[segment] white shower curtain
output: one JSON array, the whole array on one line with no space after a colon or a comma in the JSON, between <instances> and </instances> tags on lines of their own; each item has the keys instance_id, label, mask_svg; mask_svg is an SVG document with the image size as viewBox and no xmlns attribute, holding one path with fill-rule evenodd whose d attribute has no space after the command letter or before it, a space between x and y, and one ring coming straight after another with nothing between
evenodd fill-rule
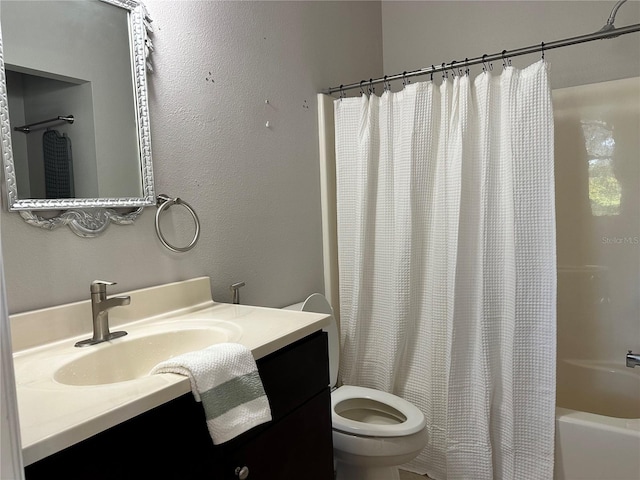
<instances>
[{"instance_id":1,"label":"white shower curtain","mask_svg":"<svg viewBox=\"0 0 640 480\"><path fill-rule=\"evenodd\" d=\"M509 66L498 77L484 72L474 79L460 76L437 85L433 82L408 84L401 92L335 100L339 267L342 356L341 377L345 384L366 386L392 392L415 404L426 415L429 440L425 451L406 468L442 480L552 479L553 475L555 388L555 325L556 275L553 161L553 117L546 65L542 60L521 71Z\"/></svg>"}]
</instances>

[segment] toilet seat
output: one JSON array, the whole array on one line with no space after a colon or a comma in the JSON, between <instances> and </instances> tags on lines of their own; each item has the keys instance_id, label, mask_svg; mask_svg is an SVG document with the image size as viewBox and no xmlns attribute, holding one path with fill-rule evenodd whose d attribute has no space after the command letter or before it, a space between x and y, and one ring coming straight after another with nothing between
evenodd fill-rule
<instances>
[{"instance_id":1,"label":"toilet seat","mask_svg":"<svg viewBox=\"0 0 640 480\"><path fill-rule=\"evenodd\" d=\"M409 402L395 395L370 388L344 385L333 391L331 395L332 409L332 421L334 430L357 436L382 437L400 437L410 435L421 431L426 426L426 419L419 409ZM358 399L367 399L395 409L407 419L396 424L382 424L370 423L349 419L336 412L336 406L348 400L356 400Z\"/></svg>"}]
</instances>

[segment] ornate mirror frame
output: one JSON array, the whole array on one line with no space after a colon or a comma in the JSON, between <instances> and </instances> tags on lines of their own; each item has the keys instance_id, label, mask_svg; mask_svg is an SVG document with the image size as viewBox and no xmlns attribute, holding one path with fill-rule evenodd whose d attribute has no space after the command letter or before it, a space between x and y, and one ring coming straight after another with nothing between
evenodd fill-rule
<instances>
[{"instance_id":1,"label":"ornate mirror frame","mask_svg":"<svg viewBox=\"0 0 640 480\"><path fill-rule=\"evenodd\" d=\"M106 3L128 10L134 89L134 94L142 184L142 197L53 199L19 199L14 164L8 104L7 86L2 35L0 30L0 134L5 195L8 210L19 212L24 220L31 225L50 230L63 225L69 226L73 232L82 237L93 237L103 232L111 222L124 225L132 224L146 206L156 206L156 201L154 187L146 74L151 68L147 58L153 47L148 36L152 31L150 24L151 20L143 4L136 0L100 0ZM43 218L32 211L66 210L52 217ZM136 208L132 212L124 214L119 213L113 208Z\"/></svg>"}]
</instances>

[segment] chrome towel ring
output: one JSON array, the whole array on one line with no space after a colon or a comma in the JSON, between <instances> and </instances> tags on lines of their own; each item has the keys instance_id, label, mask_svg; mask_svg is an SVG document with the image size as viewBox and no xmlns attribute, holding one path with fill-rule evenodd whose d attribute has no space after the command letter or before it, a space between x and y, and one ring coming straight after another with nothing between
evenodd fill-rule
<instances>
[{"instance_id":1,"label":"chrome towel ring","mask_svg":"<svg viewBox=\"0 0 640 480\"><path fill-rule=\"evenodd\" d=\"M158 207L155 218L155 229L158 237L163 245L168 249L174 252L185 252L191 250L196 244L199 238L200 232L200 222L197 214L189 204L178 197L174 198L171 198L161 193L157 198L156 206ZM194 237L190 243L185 247L177 247L170 244L161 232L159 220L161 214L174 204L177 205L183 205L193 217L195 224L195 232Z\"/></svg>"}]
</instances>

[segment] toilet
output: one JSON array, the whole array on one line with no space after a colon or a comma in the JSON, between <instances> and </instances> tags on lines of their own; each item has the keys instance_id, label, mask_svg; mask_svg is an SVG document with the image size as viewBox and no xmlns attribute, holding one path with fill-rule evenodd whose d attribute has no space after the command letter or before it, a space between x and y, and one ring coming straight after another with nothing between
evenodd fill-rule
<instances>
[{"instance_id":1,"label":"toilet","mask_svg":"<svg viewBox=\"0 0 640 480\"><path fill-rule=\"evenodd\" d=\"M330 372L334 460L336 472L336 480L399 480L398 466L412 460L420 453L427 443L426 421L421 411L409 402L392 394L369 388L344 385L336 388L339 362L339 337L338 330L331 306L323 295L316 293L308 297L304 302L286 307L287 309L326 314L331 315L331 324L324 329L328 335Z\"/></svg>"}]
</instances>

